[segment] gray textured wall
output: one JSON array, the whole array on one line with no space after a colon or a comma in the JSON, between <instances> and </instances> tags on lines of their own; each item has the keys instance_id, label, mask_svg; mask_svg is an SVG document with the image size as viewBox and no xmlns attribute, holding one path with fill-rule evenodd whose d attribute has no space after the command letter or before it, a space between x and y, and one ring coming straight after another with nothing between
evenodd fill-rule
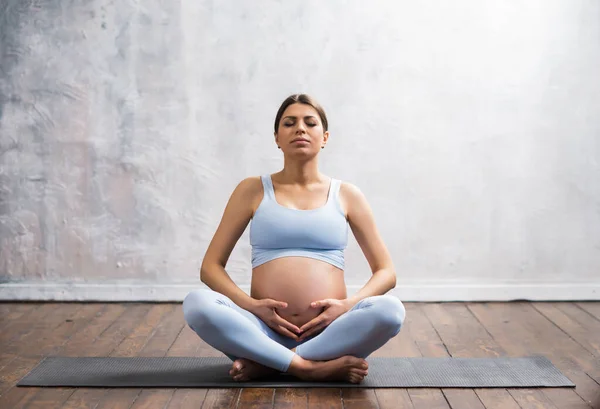
<instances>
[{"instance_id":1,"label":"gray textured wall","mask_svg":"<svg viewBox=\"0 0 600 409\"><path fill-rule=\"evenodd\" d=\"M283 162L272 138L272 122L279 103L291 92L309 92L322 102L329 113L332 137L320 160L323 172L357 184L366 193L397 267L400 283L533 283L540 286L566 282L597 283L600 266L600 69L600 2L589 0L479 2L474 0L406 2L275 2L203 1L0 0L0 278L1 282L182 283L198 281L198 268L231 191L243 177L277 171ZM232 255L227 269L238 283L249 283L250 250L246 231ZM347 251L348 284L359 285L369 277L368 266L354 240Z\"/></svg>"}]
</instances>

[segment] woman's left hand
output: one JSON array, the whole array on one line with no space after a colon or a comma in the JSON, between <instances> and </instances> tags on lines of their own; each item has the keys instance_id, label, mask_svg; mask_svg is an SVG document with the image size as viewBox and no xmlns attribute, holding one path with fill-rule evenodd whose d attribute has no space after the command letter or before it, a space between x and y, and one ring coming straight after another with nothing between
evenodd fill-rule
<instances>
[{"instance_id":1,"label":"woman's left hand","mask_svg":"<svg viewBox=\"0 0 600 409\"><path fill-rule=\"evenodd\" d=\"M300 341L311 336L314 334L319 332L325 328L340 316L350 310L350 306L347 300L329 299L316 301L311 303L310 307L314 309L319 308L324 308L324 310L316 317L307 323L300 327L301 332L299 338Z\"/></svg>"}]
</instances>

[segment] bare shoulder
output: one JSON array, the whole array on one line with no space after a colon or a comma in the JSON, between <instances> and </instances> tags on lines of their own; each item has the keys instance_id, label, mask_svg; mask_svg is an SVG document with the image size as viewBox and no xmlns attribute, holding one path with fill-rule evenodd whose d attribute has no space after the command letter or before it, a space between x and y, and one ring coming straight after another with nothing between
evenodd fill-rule
<instances>
[{"instance_id":1,"label":"bare shoulder","mask_svg":"<svg viewBox=\"0 0 600 409\"><path fill-rule=\"evenodd\" d=\"M253 215L261 201L263 197L263 188L262 181L260 176L251 176L253 177L248 177L239 182L232 196L236 196L250 206L252 215Z\"/></svg>"},{"instance_id":2,"label":"bare shoulder","mask_svg":"<svg viewBox=\"0 0 600 409\"><path fill-rule=\"evenodd\" d=\"M366 203L366 199L363 193L358 186L349 182L342 181L340 187L340 204L345 215L348 219L354 210L361 207Z\"/></svg>"},{"instance_id":3,"label":"bare shoulder","mask_svg":"<svg viewBox=\"0 0 600 409\"><path fill-rule=\"evenodd\" d=\"M262 192L262 184L260 176L252 176L246 178L239 182L236 188L239 192L250 195L255 194L258 192Z\"/></svg>"}]
</instances>

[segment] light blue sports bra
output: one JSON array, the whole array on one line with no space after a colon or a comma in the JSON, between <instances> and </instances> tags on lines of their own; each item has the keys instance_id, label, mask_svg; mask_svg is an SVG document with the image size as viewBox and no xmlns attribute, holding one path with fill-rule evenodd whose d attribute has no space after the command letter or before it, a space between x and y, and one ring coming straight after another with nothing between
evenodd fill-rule
<instances>
[{"instance_id":1,"label":"light blue sports bra","mask_svg":"<svg viewBox=\"0 0 600 409\"><path fill-rule=\"evenodd\" d=\"M347 245L348 231L348 224L339 202L339 192L341 181L332 178L326 204L316 209L302 210L288 208L276 202L272 180L269 174L261 177L264 190L263 198L254 215L250 227L250 243L252 247L252 269L276 258L291 256L307 257L324 261L344 270L344 251Z\"/></svg>"}]
</instances>

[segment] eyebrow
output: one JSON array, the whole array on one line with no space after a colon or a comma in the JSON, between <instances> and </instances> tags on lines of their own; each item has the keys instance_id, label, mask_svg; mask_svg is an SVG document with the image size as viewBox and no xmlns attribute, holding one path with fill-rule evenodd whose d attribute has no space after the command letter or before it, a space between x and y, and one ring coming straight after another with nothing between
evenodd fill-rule
<instances>
[{"instance_id":1,"label":"eyebrow","mask_svg":"<svg viewBox=\"0 0 600 409\"><path fill-rule=\"evenodd\" d=\"M282 119L284 119L291 118L289 119L294 119L294 120L298 118L295 116L287 116ZM306 116L303 118L307 119L312 118L316 119L316 117L314 116Z\"/></svg>"}]
</instances>

